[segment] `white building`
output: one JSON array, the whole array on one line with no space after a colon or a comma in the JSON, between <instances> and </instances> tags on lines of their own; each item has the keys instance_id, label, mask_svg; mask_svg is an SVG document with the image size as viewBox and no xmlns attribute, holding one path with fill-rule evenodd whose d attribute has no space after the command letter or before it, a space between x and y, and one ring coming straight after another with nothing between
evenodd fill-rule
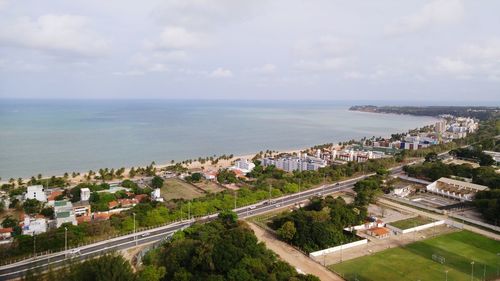
<instances>
[{"instance_id":1,"label":"white building","mask_svg":"<svg viewBox=\"0 0 500 281\"><path fill-rule=\"evenodd\" d=\"M255 167L255 164L247 159L238 159L234 164L234 168L239 170L244 173L248 173L252 171Z\"/></svg>"},{"instance_id":2,"label":"white building","mask_svg":"<svg viewBox=\"0 0 500 281\"><path fill-rule=\"evenodd\" d=\"M35 185L33 186L28 186L27 188L27 192L25 198L26 199L35 199L41 202L47 202L47 196L46 196L44 187L41 185Z\"/></svg>"},{"instance_id":3,"label":"white building","mask_svg":"<svg viewBox=\"0 0 500 281\"><path fill-rule=\"evenodd\" d=\"M462 201L472 201L475 195L478 191L482 191L490 189L488 187L467 182L446 178L442 177L436 181L426 186L427 191L450 198Z\"/></svg>"},{"instance_id":4,"label":"white building","mask_svg":"<svg viewBox=\"0 0 500 281\"><path fill-rule=\"evenodd\" d=\"M156 188L156 190L155 188L151 194L151 198L153 201L157 201L162 202L164 201L163 197L161 197L161 192L160 188Z\"/></svg>"},{"instance_id":5,"label":"white building","mask_svg":"<svg viewBox=\"0 0 500 281\"><path fill-rule=\"evenodd\" d=\"M56 221L56 227L60 227L62 224L66 223L70 223L74 225L78 224L74 213L73 206L71 202L66 200L62 200L60 201L55 201L53 204Z\"/></svg>"},{"instance_id":6,"label":"white building","mask_svg":"<svg viewBox=\"0 0 500 281\"><path fill-rule=\"evenodd\" d=\"M310 170L318 170L319 168L326 167L327 163L326 160L321 159L316 157L308 156L307 154L303 155L299 154L297 157L293 156L289 156L278 158L265 158L261 161L263 166L269 166L273 165L277 168L288 172L292 172L297 170L301 171Z\"/></svg>"},{"instance_id":7,"label":"white building","mask_svg":"<svg viewBox=\"0 0 500 281\"><path fill-rule=\"evenodd\" d=\"M91 193L90 189L88 188L82 188L80 191L81 201L89 201Z\"/></svg>"},{"instance_id":8,"label":"white building","mask_svg":"<svg viewBox=\"0 0 500 281\"><path fill-rule=\"evenodd\" d=\"M22 229L22 233L25 235L32 235L36 234L45 233L47 230L47 220L44 218L36 218L26 215L24 219Z\"/></svg>"}]
</instances>

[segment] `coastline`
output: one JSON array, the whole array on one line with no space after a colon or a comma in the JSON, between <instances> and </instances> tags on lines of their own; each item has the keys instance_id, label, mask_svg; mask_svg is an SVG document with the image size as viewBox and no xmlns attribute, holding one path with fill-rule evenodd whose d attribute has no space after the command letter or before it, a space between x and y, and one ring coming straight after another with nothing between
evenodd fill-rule
<instances>
[{"instance_id":1,"label":"coastline","mask_svg":"<svg viewBox=\"0 0 500 281\"><path fill-rule=\"evenodd\" d=\"M207 162L203 164L197 161L198 157L191 158L193 162L188 164L182 165L191 170L199 170L203 167L205 171L210 170L217 170L221 168L225 168L230 166L231 162L239 158L243 158L252 159L260 151L256 151L253 153L239 153L232 158L227 160L221 159L214 165ZM131 168L145 167L149 164L143 165L130 165L116 166L112 165L107 167L105 166L98 168L84 170L76 170L68 169L67 173L70 175L68 179L73 185L82 181L82 175L86 174L89 170L96 172L101 168L118 169L124 166L125 170L124 174L127 175ZM271 149L280 153L291 153L305 150L315 145L319 145L323 143L315 143L309 145L296 148ZM382 137L389 137L391 134L396 133L406 132L407 130L431 124L438 119L432 116L426 116L433 118L424 123L416 124L414 128L403 129L397 132L394 131L385 133ZM397 116L400 114L380 112L374 112L355 110L351 110L346 108L346 110L356 113L384 113L384 115L392 115ZM157 163L153 166L159 169L172 165L169 161L162 161ZM42 171L42 177L45 179L53 176L58 177L63 177L63 173L48 173L44 174ZM8 183L10 176L4 176L0 182L0 184ZM24 181L29 181L32 176L36 176L39 172L35 172L33 175L26 177L22 177ZM349 137L341 138L345 140L352 139L356 139L359 137L353 135ZM72 172L80 173L80 175L75 178L70 177ZM332 139L324 143L330 142L336 144L339 140ZM363 136L368 137L371 135L368 130ZM174 164L181 163L182 160L178 161L175 161ZM424 116L420 116L408 114L408 115L418 117L424 117ZM189 157L183 160L189 160ZM119 181L119 179L111 181ZM122 179L128 178L127 176Z\"/></svg>"}]
</instances>

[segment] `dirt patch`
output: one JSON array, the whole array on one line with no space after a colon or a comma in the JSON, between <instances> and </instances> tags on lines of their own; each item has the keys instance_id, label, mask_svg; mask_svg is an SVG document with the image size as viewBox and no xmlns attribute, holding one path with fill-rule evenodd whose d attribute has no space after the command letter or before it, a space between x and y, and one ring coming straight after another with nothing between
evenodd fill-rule
<instances>
[{"instance_id":1,"label":"dirt patch","mask_svg":"<svg viewBox=\"0 0 500 281\"><path fill-rule=\"evenodd\" d=\"M188 200L206 195L195 187L190 184L175 178L171 178L173 179L168 179L164 181L163 187L161 189L161 195L164 199L166 201L173 199L184 199Z\"/></svg>"}]
</instances>

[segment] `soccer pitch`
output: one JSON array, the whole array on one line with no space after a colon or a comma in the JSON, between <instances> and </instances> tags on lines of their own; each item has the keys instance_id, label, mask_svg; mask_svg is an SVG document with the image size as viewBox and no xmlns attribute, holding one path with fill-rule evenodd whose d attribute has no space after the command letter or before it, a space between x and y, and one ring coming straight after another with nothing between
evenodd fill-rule
<instances>
[{"instance_id":1,"label":"soccer pitch","mask_svg":"<svg viewBox=\"0 0 500 281\"><path fill-rule=\"evenodd\" d=\"M500 241L496 241L468 231L460 231L413 243L403 247L390 249L368 256L359 258L330 266L332 270L340 274L347 280L357 280L361 281L370 280L417 280L426 281L443 280L470 281L473 270L474 280L484 280L484 275L488 281L499 277L500 263Z\"/></svg>"}]
</instances>

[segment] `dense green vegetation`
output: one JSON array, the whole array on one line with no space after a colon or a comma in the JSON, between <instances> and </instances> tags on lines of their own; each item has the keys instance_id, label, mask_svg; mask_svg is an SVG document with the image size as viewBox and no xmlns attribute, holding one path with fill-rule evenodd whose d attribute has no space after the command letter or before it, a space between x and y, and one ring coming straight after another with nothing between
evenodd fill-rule
<instances>
[{"instance_id":1,"label":"dense green vegetation","mask_svg":"<svg viewBox=\"0 0 500 281\"><path fill-rule=\"evenodd\" d=\"M446 280L445 271L449 280L471 280L471 261L475 261L474 270L474 280L483 280L483 274L488 281L498 278L497 271L499 259L497 255L500 251L500 243L496 241L468 231L460 231L413 243L403 247L394 248L370 255L336 264L329 267L339 273L347 280L357 280L361 281L376 280ZM446 259L443 264L432 260L432 255L437 255Z\"/></svg>"},{"instance_id":2,"label":"dense green vegetation","mask_svg":"<svg viewBox=\"0 0 500 281\"><path fill-rule=\"evenodd\" d=\"M183 231L176 233L172 239L160 248L150 251L143 259L144 264L135 274L128 262L123 257L113 254L107 255L80 263L71 264L60 270L48 272L44 274L28 273L23 280L52 281L73 280L80 281L140 281L191 281L203 280L222 281L248 281L252 280L273 281L320 281L317 277L310 275L304 275L297 273L295 269L288 264L280 260L261 243L258 243L257 239L250 228L243 222L239 222L235 213L231 212L221 212L218 220L203 225L197 224Z\"/></svg>"},{"instance_id":3,"label":"dense green vegetation","mask_svg":"<svg viewBox=\"0 0 500 281\"><path fill-rule=\"evenodd\" d=\"M442 177L456 176L466 178L471 178L473 183L487 186L491 188L500 188L500 174L496 173L494 167L482 167L474 168L468 164L446 164L439 161L434 162L425 162L421 164L404 167L404 171L408 173L409 176L427 180L434 181Z\"/></svg>"},{"instance_id":4,"label":"dense green vegetation","mask_svg":"<svg viewBox=\"0 0 500 281\"><path fill-rule=\"evenodd\" d=\"M130 264L122 256L115 254L108 254L95 259L91 259L81 263L73 263L61 269L55 270L51 269L45 274L34 271L28 271L22 280L27 281L63 281L67 280L78 281L145 281L159 281L161 277L155 278L149 274L149 269L146 268L136 273L133 272Z\"/></svg>"},{"instance_id":5,"label":"dense green vegetation","mask_svg":"<svg viewBox=\"0 0 500 281\"><path fill-rule=\"evenodd\" d=\"M258 242L251 229L243 222L237 221L236 215L231 212L222 212L217 220L203 225L197 224L175 235L173 239L158 251L151 253L152 257L145 257L145 263L150 266L160 267L165 269L163 280L233 280L237 281L256 280L306 280L311 281L320 279L311 275L302 275L297 273L293 267L277 259L273 253L265 248L264 244Z\"/></svg>"},{"instance_id":6,"label":"dense green vegetation","mask_svg":"<svg viewBox=\"0 0 500 281\"><path fill-rule=\"evenodd\" d=\"M364 111L385 113L404 114L420 116L436 116L447 114L457 116L476 118L482 120L487 120L498 116L500 109L499 107L475 106L378 106L366 105L364 106L352 106L349 110L355 110Z\"/></svg>"},{"instance_id":7,"label":"dense green vegetation","mask_svg":"<svg viewBox=\"0 0 500 281\"><path fill-rule=\"evenodd\" d=\"M373 201L377 195L382 192L382 176L377 175L358 182L354 188L357 193L357 196L352 204L347 204L341 197L335 198L328 196L324 199L320 198L315 198L306 206L295 211L279 215L272 220L270 227L276 230L279 237L283 240L302 249L306 252L312 252L359 240L354 233L348 232L343 230L344 228L361 224L367 216L367 207L369 203Z\"/></svg>"},{"instance_id":8,"label":"dense green vegetation","mask_svg":"<svg viewBox=\"0 0 500 281\"><path fill-rule=\"evenodd\" d=\"M495 164L495 162L491 156L487 154L484 153L480 147L474 146L475 147L462 148L458 148L450 151L449 154L455 157L473 161L478 162L480 166L490 166L494 164Z\"/></svg>"}]
</instances>

